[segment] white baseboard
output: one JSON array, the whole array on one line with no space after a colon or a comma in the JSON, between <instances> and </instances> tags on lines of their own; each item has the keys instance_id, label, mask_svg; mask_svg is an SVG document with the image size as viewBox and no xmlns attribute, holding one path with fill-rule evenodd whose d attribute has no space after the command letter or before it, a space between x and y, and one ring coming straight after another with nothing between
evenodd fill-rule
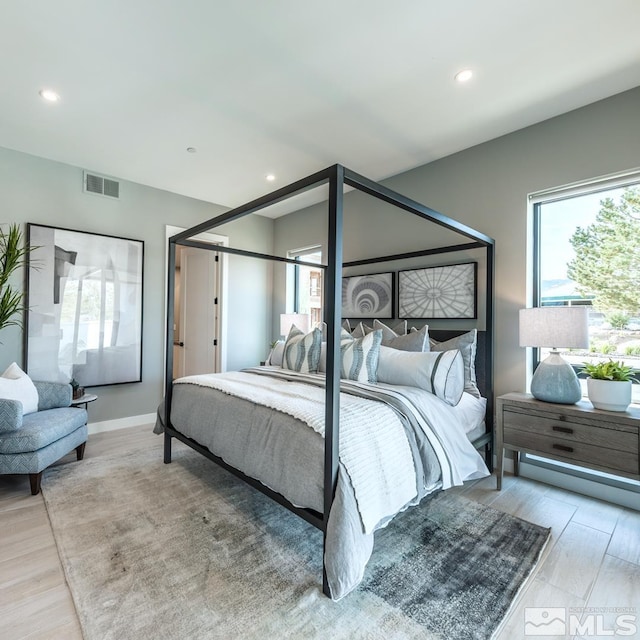
<instances>
[{"instance_id":1,"label":"white baseboard","mask_svg":"<svg viewBox=\"0 0 640 640\"><path fill-rule=\"evenodd\" d=\"M155 423L156 417L156 413L150 413L141 415L105 421L88 423L88 431L89 435L126 428Z\"/></svg>"}]
</instances>

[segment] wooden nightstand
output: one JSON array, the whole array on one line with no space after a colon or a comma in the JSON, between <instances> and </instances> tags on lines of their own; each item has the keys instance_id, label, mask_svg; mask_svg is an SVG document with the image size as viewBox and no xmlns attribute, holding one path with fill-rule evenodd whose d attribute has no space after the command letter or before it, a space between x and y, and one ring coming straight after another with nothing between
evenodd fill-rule
<instances>
[{"instance_id":1,"label":"wooden nightstand","mask_svg":"<svg viewBox=\"0 0 640 640\"><path fill-rule=\"evenodd\" d=\"M519 475L519 452L526 452L556 460L635 479L640 479L640 408L631 406L626 412L611 412L594 409L590 402L583 400L574 405L553 404L536 400L530 394L508 393L497 398L496 448L497 458L497 489L501 490L503 471L504 449L514 450L514 474Z\"/></svg>"}]
</instances>

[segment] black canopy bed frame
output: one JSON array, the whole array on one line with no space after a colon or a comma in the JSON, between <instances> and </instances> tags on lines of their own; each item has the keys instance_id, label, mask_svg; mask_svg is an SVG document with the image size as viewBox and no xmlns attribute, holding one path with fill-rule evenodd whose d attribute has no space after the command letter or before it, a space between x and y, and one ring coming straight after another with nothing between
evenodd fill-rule
<instances>
[{"instance_id":1,"label":"black canopy bed frame","mask_svg":"<svg viewBox=\"0 0 640 640\"><path fill-rule=\"evenodd\" d=\"M472 442L477 449L484 448L486 465L492 470L493 396L494 286L494 240L487 236L434 210L354 172L341 165L336 164L182 232L169 239L168 279L168 298L166 328L166 356L164 422L164 463L170 463L172 438L178 439L257 489L322 531L326 542L328 520L336 489L338 473L340 378L340 345L342 298L341 280L343 268L476 249L486 249L486 280L485 331L478 331L478 349L476 364L479 388L487 401L485 433ZM324 486L323 513L310 509L296 507L280 494L228 464L205 447L176 430L171 422L173 356L176 250L178 245L203 249L258 259L324 268L324 316L327 327L326 373L325 394ZM311 264L298 260L201 242L193 237L327 183L329 187L328 210L328 257L326 265ZM343 263L343 210L345 185L351 187L463 236L467 240L459 244ZM469 330L430 330L430 335L441 341L462 334ZM326 567L323 571L323 592L330 597Z\"/></svg>"}]
</instances>

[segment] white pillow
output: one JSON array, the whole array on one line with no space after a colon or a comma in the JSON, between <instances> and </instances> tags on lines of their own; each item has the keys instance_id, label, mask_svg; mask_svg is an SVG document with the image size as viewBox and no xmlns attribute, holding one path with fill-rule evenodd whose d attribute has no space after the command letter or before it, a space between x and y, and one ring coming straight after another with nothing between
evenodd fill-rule
<instances>
[{"instance_id":1,"label":"white pillow","mask_svg":"<svg viewBox=\"0 0 640 640\"><path fill-rule=\"evenodd\" d=\"M306 335L293 324L285 343L283 352L282 369L294 370L303 373L313 373L317 372L320 356L322 333L320 329L316 328Z\"/></svg>"},{"instance_id":2,"label":"white pillow","mask_svg":"<svg viewBox=\"0 0 640 640\"><path fill-rule=\"evenodd\" d=\"M361 338L353 338L343 331L340 348L341 352L341 378L364 382L376 383L377 377L378 359L382 336L382 331L376 330Z\"/></svg>"},{"instance_id":3,"label":"white pillow","mask_svg":"<svg viewBox=\"0 0 640 640\"><path fill-rule=\"evenodd\" d=\"M23 406L23 415L35 412L37 412L39 399L37 389L27 374L14 362L5 371L0 378L0 398L20 401Z\"/></svg>"},{"instance_id":4,"label":"white pillow","mask_svg":"<svg viewBox=\"0 0 640 640\"><path fill-rule=\"evenodd\" d=\"M461 352L464 364L465 384L464 390L477 398L482 397L477 385L475 366L477 343L477 329L472 329L471 331L451 339L442 342L438 342L431 338L429 340L431 352L448 351L446 350L457 349Z\"/></svg>"},{"instance_id":5,"label":"white pillow","mask_svg":"<svg viewBox=\"0 0 640 640\"><path fill-rule=\"evenodd\" d=\"M464 365L461 353L457 350L453 350L441 352L407 352L381 346L379 354L377 376L378 382L390 384L417 387L430 392L447 403L453 406L457 405L461 398L464 390Z\"/></svg>"},{"instance_id":6,"label":"white pillow","mask_svg":"<svg viewBox=\"0 0 640 640\"><path fill-rule=\"evenodd\" d=\"M265 363L267 365L278 366L282 366L283 357L285 341L279 339L274 345L269 354Z\"/></svg>"}]
</instances>

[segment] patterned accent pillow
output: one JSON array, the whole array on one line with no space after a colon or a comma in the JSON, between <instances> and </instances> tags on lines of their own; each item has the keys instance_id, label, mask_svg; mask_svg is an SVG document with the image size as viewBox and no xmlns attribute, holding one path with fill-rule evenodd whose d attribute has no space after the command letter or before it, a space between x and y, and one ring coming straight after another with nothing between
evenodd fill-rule
<instances>
[{"instance_id":1,"label":"patterned accent pillow","mask_svg":"<svg viewBox=\"0 0 640 640\"><path fill-rule=\"evenodd\" d=\"M341 342L341 378L363 382L375 383L377 379L378 360L382 337L382 331L374 331L361 338L353 338L343 331Z\"/></svg>"},{"instance_id":2,"label":"patterned accent pillow","mask_svg":"<svg viewBox=\"0 0 640 640\"><path fill-rule=\"evenodd\" d=\"M320 329L316 328L306 335L293 324L291 328L285 343L283 353L282 368L299 372L308 373L317 373L320 355L322 337L322 333Z\"/></svg>"},{"instance_id":3,"label":"patterned accent pillow","mask_svg":"<svg viewBox=\"0 0 640 640\"><path fill-rule=\"evenodd\" d=\"M390 384L417 387L425 390L435 395L449 405L454 406L458 404L464 391L464 366L461 353L457 350L438 352L406 352L381 346L380 350L377 375L378 382Z\"/></svg>"},{"instance_id":4,"label":"patterned accent pillow","mask_svg":"<svg viewBox=\"0 0 640 640\"><path fill-rule=\"evenodd\" d=\"M460 350L464 363L464 371L465 381L464 390L474 396L478 398L482 397L477 385L475 365L477 338L477 330L474 329L469 332L443 342L438 342L430 338L429 340L431 352L440 352L455 349Z\"/></svg>"},{"instance_id":5,"label":"patterned accent pillow","mask_svg":"<svg viewBox=\"0 0 640 640\"><path fill-rule=\"evenodd\" d=\"M0 379L0 397L6 399L16 400L21 402L23 406L23 415L35 412L37 412L39 399L37 390L30 377L14 362L4 371Z\"/></svg>"}]
</instances>

